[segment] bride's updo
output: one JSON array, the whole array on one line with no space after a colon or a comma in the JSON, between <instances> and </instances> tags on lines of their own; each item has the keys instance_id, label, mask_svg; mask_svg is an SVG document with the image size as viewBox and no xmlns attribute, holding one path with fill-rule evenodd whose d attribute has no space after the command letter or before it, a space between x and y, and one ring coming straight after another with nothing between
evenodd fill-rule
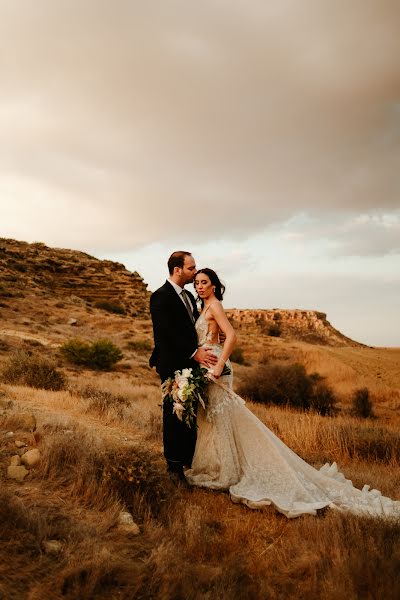
<instances>
[{"instance_id":1,"label":"bride's updo","mask_svg":"<svg viewBox=\"0 0 400 600\"><path fill-rule=\"evenodd\" d=\"M215 271L209 268L203 268L198 270L196 274L196 278L201 272L208 276L212 284L215 289L215 295L218 300L222 301L224 293L226 288L224 284L220 280L218 276ZM198 299L203 306L203 300L199 298Z\"/></svg>"}]
</instances>

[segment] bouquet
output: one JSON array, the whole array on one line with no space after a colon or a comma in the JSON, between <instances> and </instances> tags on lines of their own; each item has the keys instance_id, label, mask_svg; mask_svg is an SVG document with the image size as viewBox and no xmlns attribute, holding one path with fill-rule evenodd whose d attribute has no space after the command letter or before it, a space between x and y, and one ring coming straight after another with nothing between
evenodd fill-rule
<instances>
[{"instance_id":1,"label":"bouquet","mask_svg":"<svg viewBox=\"0 0 400 600\"><path fill-rule=\"evenodd\" d=\"M175 371L175 375L164 381L161 388L163 400L170 401L173 405L173 413L191 429L195 424L196 416L196 410L198 402L205 408L205 395L206 389L210 381L210 375L213 372L204 367L200 367L195 369L189 368ZM222 375L230 374L230 368L225 366Z\"/></svg>"}]
</instances>

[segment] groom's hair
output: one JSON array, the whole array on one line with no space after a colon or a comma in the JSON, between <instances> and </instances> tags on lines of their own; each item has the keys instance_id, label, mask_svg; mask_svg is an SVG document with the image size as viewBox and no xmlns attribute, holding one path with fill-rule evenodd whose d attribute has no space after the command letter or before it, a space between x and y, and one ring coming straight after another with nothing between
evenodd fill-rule
<instances>
[{"instance_id":1,"label":"groom's hair","mask_svg":"<svg viewBox=\"0 0 400 600\"><path fill-rule=\"evenodd\" d=\"M176 251L171 254L171 255L168 260L168 266L169 274L172 275L175 267L182 268L183 268L185 259L185 256L191 256L191 252L185 251Z\"/></svg>"}]
</instances>

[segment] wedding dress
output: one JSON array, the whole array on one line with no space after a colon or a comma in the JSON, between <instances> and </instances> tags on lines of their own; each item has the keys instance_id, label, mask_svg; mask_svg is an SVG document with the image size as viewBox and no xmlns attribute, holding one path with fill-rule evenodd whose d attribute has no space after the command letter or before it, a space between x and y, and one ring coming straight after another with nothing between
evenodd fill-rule
<instances>
[{"instance_id":1,"label":"wedding dress","mask_svg":"<svg viewBox=\"0 0 400 600\"><path fill-rule=\"evenodd\" d=\"M256 509L271 505L289 518L307 514L315 515L320 508L329 507L360 514L379 516L400 516L400 502L383 496L377 489L370 490L367 484L360 491L338 471L336 464L326 464L319 470L312 467L293 452L246 407L243 399L232 391L232 374L214 380L208 387L206 410L199 406L197 418L198 427L196 448L191 468L185 474L189 484L215 490L229 490L232 501ZM213 334L209 331L204 309L196 323L199 345L206 345L213 348L215 354L221 355L222 345L209 343Z\"/></svg>"}]
</instances>

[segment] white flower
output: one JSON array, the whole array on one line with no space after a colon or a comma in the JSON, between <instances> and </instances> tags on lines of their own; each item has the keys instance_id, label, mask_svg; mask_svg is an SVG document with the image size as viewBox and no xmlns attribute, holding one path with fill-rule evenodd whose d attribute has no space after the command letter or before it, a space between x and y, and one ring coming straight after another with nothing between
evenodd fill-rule
<instances>
[{"instance_id":1,"label":"white flower","mask_svg":"<svg viewBox=\"0 0 400 600\"><path fill-rule=\"evenodd\" d=\"M184 409L183 405L177 402L174 402L173 407L173 414L177 414L176 415L182 422L182 418Z\"/></svg>"},{"instance_id":2,"label":"white flower","mask_svg":"<svg viewBox=\"0 0 400 600\"><path fill-rule=\"evenodd\" d=\"M175 377L175 381L176 381L180 389L184 388L187 385L188 381L187 377L182 376L184 375L180 375Z\"/></svg>"},{"instance_id":3,"label":"white flower","mask_svg":"<svg viewBox=\"0 0 400 600\"><path fill-rule=\"evenodd\" d=\"M183 389L179 389L177 393L177 395L180 401L181 400L182 402L183 398Z\"/></svg>"},{"instance_id":4,"label":"white flower","mask_svg":"<svg viewBox=\"0 0 400 600\"><path fill-rule=\"evenodd\" d=\"M191 377L192 377L192 368L186 368L182 370L182 377L185 377L187 379Z\"/></svg>"}]
</instances>

